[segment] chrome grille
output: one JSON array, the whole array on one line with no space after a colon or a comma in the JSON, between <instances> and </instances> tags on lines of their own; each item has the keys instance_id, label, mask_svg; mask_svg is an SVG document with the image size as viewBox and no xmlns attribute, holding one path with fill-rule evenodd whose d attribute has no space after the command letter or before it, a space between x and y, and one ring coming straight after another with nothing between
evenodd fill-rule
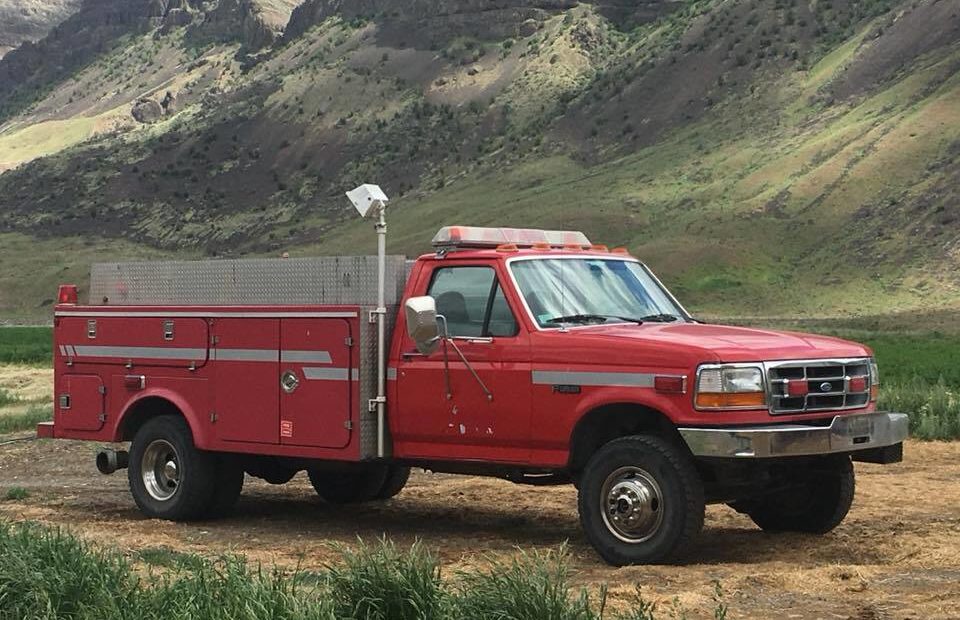
<instances>
[{"instance_id":1,"label":"chrome grille","mask_svg":"<svg viewBox=\"0 0 960 620\"><path fill-rule=\"evenodd\" d=\"M864 408L870 403L870 360L866 358L835 360L811 360L765 363L771 414L799 413Z\"/></svg>"}]
</instances>

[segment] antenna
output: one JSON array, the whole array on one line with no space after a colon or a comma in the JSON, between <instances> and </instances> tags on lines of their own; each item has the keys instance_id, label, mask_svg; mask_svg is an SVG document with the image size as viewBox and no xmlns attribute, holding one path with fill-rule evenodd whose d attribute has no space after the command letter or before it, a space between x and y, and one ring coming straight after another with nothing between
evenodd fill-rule
<instances>
[{"instance_id":1,"label":"antenna","mask_svg":"<svg viewBox=\"0 0 960 620\"><path fill-rule=\"evenodd\" d=\"M370 410L377 409L377 456L382 459L385 455L386 355L385 328L386 311L385 302L385 278L386 248L385 244L387 228L385 217L386 206L390 200L378 185L365 184L345 193L362 218L366 218L368 214L377 218L375 226L378 242L378 306L371 314L371 319L376 318L378 333L378 362L377 366L378 382L377 396L368 403Z\"/></svg>"}]
</instances>

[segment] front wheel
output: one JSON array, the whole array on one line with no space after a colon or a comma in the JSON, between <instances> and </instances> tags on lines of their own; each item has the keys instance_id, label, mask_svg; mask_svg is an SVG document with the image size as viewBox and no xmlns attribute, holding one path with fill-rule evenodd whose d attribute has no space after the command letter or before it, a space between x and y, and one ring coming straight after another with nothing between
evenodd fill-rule
<instances>
[{"instance_id":1,"label":"front wheel","mask_svg":"<svg viewBox=\"0 0 960 620\"><path fill-rule=\"evenodd\" d=\"M852 462L848 456L822 458L804 467L797 466L784 475L783 486L773 493L732 503L731 507L747 515L764 531L779 532L797 532L824 534L838 526L846 516L852 504L855 493L855 477Z\"/></svg>"},{"instance_id":2,"label":"front wheel","mask_svg":"<svg viewBox=\"0 0 960 620\"><path fill-rule=\"evenodd\" d=\"M661 563L676 559L697 536L703 526L705 503L702 482L689 456L674 445L658 437L639 435L613 440L599 449L589 461L580 478L578 505L581 523L587 538L604 560L614 565Z\"/></svg>"}]
</instances>

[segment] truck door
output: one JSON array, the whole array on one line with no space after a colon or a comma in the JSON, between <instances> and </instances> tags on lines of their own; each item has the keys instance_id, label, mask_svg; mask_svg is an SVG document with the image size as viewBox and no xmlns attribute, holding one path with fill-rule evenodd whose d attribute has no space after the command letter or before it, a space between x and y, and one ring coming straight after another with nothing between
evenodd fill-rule
<instances>
[{"instance_id":1,"label":"truck door","mask_svg":"<svg viewBox=\"0 0 960 620\"><path fill-rule=\"evenodd\" d=\"M491 394L491 398L452 348L447 348L447 364L449 368L449 398L443 347L427 357L419 353L405 332L397 376L397 400L404 413L393 418L392 425L397 443L403 443L404 456L471 458L509 462L525 462L529 460L531 385L529 345L526 334L521 331L494 269L487 264L466 264L436 267L430 276L429 294L436 299L438 313L445 317L449 333Z\"/></svg>"},{"instance_id":2,"label":"truck door","mask_svg":"<svg viewBox=\"0 0 960 620\"><path fill-rule=\"evenodd\" d=\"M332 448L343 448L350 442L351 396L353 383L357 380L355 366L352 361L351 328L348 320L327 318L282 319L281 325L280 378L280 443L293 445Z\"/></svg>"}]
</instances>

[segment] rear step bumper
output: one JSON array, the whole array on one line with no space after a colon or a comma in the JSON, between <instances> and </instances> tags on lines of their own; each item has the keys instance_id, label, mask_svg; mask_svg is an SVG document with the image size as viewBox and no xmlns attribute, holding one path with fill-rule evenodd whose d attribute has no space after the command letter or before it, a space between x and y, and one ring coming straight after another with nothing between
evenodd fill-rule
<instances>
[{"instance_id":1,"label":"rear step bumper","mask_svg":"<svg viewBox=\"0 0 960 620\"><path fill-rule=\"evenodd\" d=\"M42 422L37 424L36 434L38 438L55 438L54 422Z\"/></svg>"},{"instance_id":2,"label":"rear step bumper","mask_svg":"<svg viewBox=\"0 0 960 620\"><path fill-rule=\"evenodd\" d=\"M903 440L908 436L908 415L900 413L876 412L872 413L835 416L829 427L794 424L739 428L682 428L678 429L693 454L699 457L742 458L770 458L868 451L861 460L884 463L899 462Z\"/></svg>"}]
</instances>

